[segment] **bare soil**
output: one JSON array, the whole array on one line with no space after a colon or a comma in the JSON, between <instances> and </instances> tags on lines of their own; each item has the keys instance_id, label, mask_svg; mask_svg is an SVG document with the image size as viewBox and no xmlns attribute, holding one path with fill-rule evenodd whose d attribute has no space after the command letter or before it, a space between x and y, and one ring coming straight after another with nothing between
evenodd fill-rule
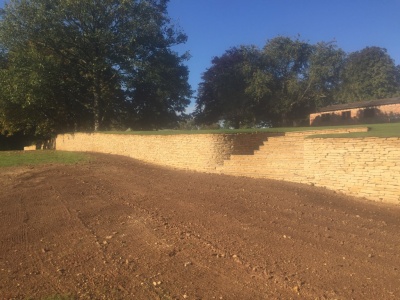
<instances>
[{"instance_id":1,"label":"bare soil","mask_svg":"<svg viewBox=\"0 0 400 300\"><path fill-rule=\"evenodd\" d=\"M400 299L400 207L370 202L310 186L275 181L182 171L145 164L126 157L94 154L90 163L63 166L55 165L0 169L0 299L45 299L53 295L68 295L73 299Z\"/></svg>"}]
</instances>

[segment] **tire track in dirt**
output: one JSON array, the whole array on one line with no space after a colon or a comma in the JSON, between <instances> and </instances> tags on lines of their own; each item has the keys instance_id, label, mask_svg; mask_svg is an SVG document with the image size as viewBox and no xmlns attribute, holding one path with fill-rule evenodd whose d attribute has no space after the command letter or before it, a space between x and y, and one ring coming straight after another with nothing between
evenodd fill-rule
<instances>
[{"instance_id":1,"label":"tire track in dirt","mask_svg":"<svg viewBox=\"0 0 400 300\"><path fill-rule=\"evenodd\" d=\"M39 238L41 233L35 230L31 225L38 216L42 218L42 214L38 214L36 209L35 194L33 193L28 196L18 195L20 189L24 189L24 185L19 182L16 194L10 200L9 205L17 204L15 218L12 224L18 227L8 226L8 234L9 238L4 239L2 244L6 246L8 250L14 251L5 253L5 259L3 262L4 269L7 269L9 274L18 274L14 276L6 276L2 280L4 284L10 287L14 287L16 297L26 292L30 293L31 289L26 287L23 283L28 278L33 281L42 275L42 266L38 257L35 244ZM35 288L51 289L52 287L48 282L40 280L36 281ZM10 257L20 262L17 266L11 267ZM32 182L28 178L26 187L29 187ZM41 180L34 180L34 184L39 184ZM14 298L10 294L8 298ZM26 178L26 174L24 174L23 178ZM9 224L10 220L5 220ZM8 213L8 216L13 215Z\"/></svg>"},{"instance_id":2,"label":"tire track in dirt","mask_svg":"<svg viewBox=\"0 0 400 300\"><path fill-rule=\"evenodd\" d=\"M249 277L253 282L256 277L263 281L269 275L261 271L259 266L252 266L236 255L234 251L219 250L219 245L201 237L201 235L192 232L191 225L178 224L177 226L167 222L170 218L160 215L157 208L153 208L152 211L146 209L139 205L127 202L128 205L135 208L135 210L140 210L149 215L155 224L156 229L164 227L169 229L167 233L161 234L171 236L171 231L180 232L181 236L183 234L187 244L185 248L200 248L207 249L207 254L200 257L195 257L199 254L179 248L179 242L175 241L174 244L178 250L174 250L172 256L176 256L178 252L179 256L187 257L180 263L185 266L194 265L198 268L200 272L205 273L209 277L211 273L215 274L211 277L220 279L218 286L226 285L230 286L235 285L242 292L237 295L233 294L237 297L250 297L252 290L247 285L252 284L248 282L244 285L237 279L232 283L230 283L231 278L226 277L219 269L229 269L231 274L237 272L245 272L251 274ZM151 187L153 192L165 192L164 187ZM218 265L209 258L223 258ZM289 293L284 297L289 298L293 296L293 293ZM178 268L175 268L172 273L179 273ZM212 286L216 283L208 282L207 284ZM202 226L199 224L195 224L197 228ZM142 196L148 193L142 191ZM125 196L119 196L124 200ZM283 278L280 282L284 283ZM135 191L139 190L135 187ZM167 196L164 197L168 200Z\"/></svg>"},{"instance_id":3,"label":"tire track in dirt","mask_svg":"<svg viewBox=\"0 0 400 300\"><path fill-rule=\"evenodd\" d=\"M235 253L238 253L234 249L236 248L234 244L230 248L231 250L226 251L226 245L220 247L225 250L219 250L219 245L218 241L214 243L206 239L202 238L200 234L192 233L191 230L191 226L176 227L194 240L193 238L198 242L196 247L209 248L210 250L209 257L226 258L231 264L229 269L234 270L239 268L250 274L251 272L251 279L257 277L264 281L266 277L272 277L270 274L275 272L268 272L265 267L263 270L258 264L253 266L248 262L246 262L245 255L241 255L240 259ZM274 275L274 283L278 283L285 285L288 290L290 290L285 283L287 276ZM152 190L156 190L156 192L161 192L165 191L165 185L160 187L152 187ZM200 224L195 224L195 228L199 229L208 230ZM203 263L202 267L209 270L213 269L213 265L209 266ZM159 223L164 222L166 218L160 216ZM201 265L201 262L208 259L200 258L198 264ZM293 297L293 294L289 293L284 297ZM252 292L246 292L247 298ZM150 214L154 216L156 214L148 212ZM220 276L224 275L214 272ZM170 190L174 190L173 186ZM189 208L186 205L186 210ZM224 267L226 270L226 263ZM170 199L167 196L166 199ZM221 266L217 267L221 269ZM230 224L232 227L232 222Z\"/></svg>"},{"instance_id":4,"label":"tire track in dirt","mask_svg":"<svg viewBox=\"0 0 400 300\"><path fill-rule=\"evenodd\" d=\"M88 178L75 178L69 178L64 182L66 186L73 187L81 185L85 185L89 187L84 194L79 193L72 196L75 201L66 202L62 200L66 197L70 197L70 194L66 195L62 187L56 187L55 193L72 217L70 221L71 226L83 228L85 232L85 240L90 242L92 249L91 254L94 261L89 263L93 266L91 274L82 271L81 276L85 278L77 285L81 288L78 296L82 298L86 297L91 298L106 299L110 297L120 297L124 298L128 295L132 295L134 291L128 287L124 288L120 283L116 287L114 283L130 277L121 273L121 256L114 258L109 248L120 236L124 237L126 234L120 233L111 229L115 224L108 218L108 209L112 209L109 200L111 196L110 192L97 183L92 185L89 182ZM130 271L132 269L130 259L122 260ZM106 291L102 290L95 292L97 284L109 289ZM118 219L128 218L124 211L120 210L123 216L119 216ZM94 200L97 208L91 211L90 206ZM155 296L150 290L149 297ZM123 246L127 242L124 241ZM76 222L80 224L73 224Z\"/></svg>"},{"instance_id":5,"label":"tire track in dirt","mask_svg":"<svg viewBox=\"0 0 400 300\"><path fill-rule=\"evenodd\" d=\"M159 216L158 211L150 211L135 204L144 201L147 193L135 188L135 198L140 200L133 202L125 202L127 206L131 207L135 211L141 211L140 215L148 215L141 222L136 219L135 224L147 224L142 230L147 234L138 240L147 239L147 253L154 243L162 254L157 255L162 263L156 265L157 269L163 268L169 277L174 277L174 274L181 274L181 267L176 267L175 264L170 265L169 261L173 258L179 256L182 261L179 265L183 267L185 273L189 266L195 266L191 269L198 268L199 273L207 274L209 276L211 272L215 273L214 277L224 277L223 273L211 264L208 258L215 258L215 253L210 249L205 257L201 257L196 260L197 253L192 253L184 254L185 250L175 248L171 251L166 251L170 246L170 242L166 241L165 236L171 236L171 231L182 232L183 227L174 226L170 226L165 218ZM197 237L189 243L187 241L184 243L189 244L188 248L194 248L198 247L205 248L210 248L210 242ZM251 290L237 283L238 290L242 290L242 296L251 294ZM238 268L237 262L233 261L229 259L225 260L230 263L232 271ZM130 197L119 195L114 199L116 203ZM221 285L225 284L229 284L229 280L225 279L221 279ZM163 293L173 295L175 291L169 291L164 289ZM193 239L194 235L188 233L185 227L185 235L189 234L189 239ZM153 229L156 234L147 233ZM168 229L167 233L160 229ZM151 283L145 283L147 286L151 286ZM147 225L151 227L146 230ZM175 240L174 245L178 246ZM208 261L205 265L203 261ZM155 188L156 192L159 189ZM148 237L153 235L153 238ZM153 281L157 284L158 281ZM137 242L134 244L137 246ZM214 285L216 283L210 283Z\"/></svg>"},{"instance_id":6,"label":"tire track in dirt","mask_svg":"<svg viewBox=\"0 0 400 300\"><path fill-rule=\"evenodd\" d=\"M7 233L0 231L0 244L6 252L0 254L0 264L5 260L14 277L21 279L24 289L9 290L7 283L16 283L0 272L0 298L24 299L28 296L39 298L57 292L61 294L70 293L82 299L258 299L394 299L400 295L400 277L397 268L400 264L399 209L395 207L368 203L321 189L294 184L287 184L266 180L258 180L171 170L137 162L131 159L113 156L94 155L95 159L91 164L72 166L48 166L27 170L31 174L0 177L7 179L5 192L0 194L0 226L8 222L14 226L13 213L23 223L25 209L27 213L28 247L33 254L14 256L13 247L25 253L23 243L6 239ZM18 262L33 266L23 274ZM24 208L8 198L22 197ZM40 273L22 277L26 273L40 268ZM34 284L49 282L36 288ZM5 239L12 244L6 246Z\"/></svg>"},{"instance_id":7,"label":"tire track in dirt","mask_svg":"<svg viewBox=\"0 0 400 300\"><path fill-rule=\"evenodd\" d=\"M348 211L344 214L340 210L336 213L329 205L324 207L326 201L319 196L346 198L339 195L319 189L319 193L318 197L312 196L315 200L311 199L311 203L305 201L305 211L304 222L299 222L295 215L298 214L299 206L304 203L304 199L298 203L292 199L298 196L298 192L286 196L291 200L289 208L282 206L280 202L272 201L276 204L272 206L275 215L278 211L278 216L276 224L268 234L274 245L280 245L287 253L288 259L275 260L274 264L280 268L274 266L272 269L276 271L274 278L278 277L279 281L288 281L290 271L281 267L287 265L292 268L298 254L295 248L300 244L307 251L313 253L323 252L325 257L329 257L333 252L335 257L332 262L322 262L322 266L320 259L314 263L310 262L304 267L305 271L301 272L305 275L310 272L315 274L315 282L322 282L321 286L328 285L336 280L334 276L326 278L326 274L332 274L339 267L345 266L356 269L359 268L358 273L362 274L361 269L365 269L365 262L363 258L362 253L352 257L345 255L351 252L359 237L359 224L356 228L347 224L343 224L342 229L336 229L338 223L335 219L349 218L354 219L347 223L360 223L360 217L356 208L351 216ZM385 284L385 280L379 279L374 283L368 282L372 278L364 276L364 279L367 283L364 289L369 296L374 295L374 287ZM302 287L303 293L307 286L310 291L310 295L320 294L322 295L326 292L324 287L318 288L311 279L311 283L305 282L306 287ZM295 278L292 285L296 290L297 284L305 284L300 275L300 279ZM337 291L333 290L328 293L333 297L337 296ZM350 283L354 281L351 272L347 277ZM377 273L373 265L369 272L373 274ZM313 205L313 201L321 201L320 205ZM172 198L164 193L164 199ZM197 229L201 228L200 224L194 224ZM245 203L244 199L238 199L238 202ZM309 232L308 237L304 235L303 231ZM347 261L343 263L342 259L347 256ZM393 251L393 257L398 259L398 255L394 255L395 251ZM245 204L242 204L243 210L247 209ZM178 186L182 195L182 186ZM299 189L299 185L294 185L295 189ZM315 224L310 228L310 221ZM337 241L332 237L337 234ZM187 212L191 205L185 207ZM258 226L253 225L252 231ZM158 210L156 205L152 210ZM397 270L392 275L398 275ZM169 191L173 190L175 186L172 186ZM162 181L159 177L155 181ZM215 232L215 228L208 231ZM346 240L345 246L341 243ZM338 206L343 205L343 200ZM385 251L384 247L379 251ZM301 263L298 267L301 271ZM327 279L324 283L323 277ZM159 186L163 187L163 182ZM186 197L181 195L181 199ZM250 194L250 199L254 196ZM287 201L282 204L287 205ZM372 206L372 210L377 209ZM333 226L334 230L328 226ZM243 247L248 249L250 251L249 247ZM374 238L371 242L373 245ZM291 246L294 250L290 250ZM324 245L322 248L320 244Z\"/></svg>"},{"instance_id":8,"label":"tire track in dirt","mask_svg":"<svg viewBox=\"0 0 400 300\"><path fill-rule=\"evenodd\" d=\"M71 195L66 193L62 187L53 187L53 192L55 197L59 200L61 209L68 220L68 226L70 230L75 232L71 238L75 241L75 248L82 247L86 252L77 253L77 248L63 255L65 257L54 257L55 263L60 265L74 263L73 269L64 267L62 269L64 274L72 284L68 287L62 286L64 292L75 292L77 285L80 290L77 296L84 298L105 298L103 291L96 291L96 285L108 286L108 282L115 282L115 275L107 268L103 265L108 264L105 246L102 242L102 239L92 226L82 218L79 203L73 203L66 201ZM88 199L95 199L99 202L103 202L100 193L97 191L88 195L78 194L73 195L74 198L84 201ZM68 176L66 182L63 183L67 186L77 186L77 179ZM84 263L92 266L89 275L86 271L81 270Z\"/></svg>"}]
</instances>

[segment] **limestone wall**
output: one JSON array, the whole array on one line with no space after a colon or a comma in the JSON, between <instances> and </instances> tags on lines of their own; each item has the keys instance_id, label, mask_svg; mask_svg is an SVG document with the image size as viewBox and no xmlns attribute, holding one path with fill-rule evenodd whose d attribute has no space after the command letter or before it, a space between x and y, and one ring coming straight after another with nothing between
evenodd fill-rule
<instances>
[{"instance_id":1,"label":"limestone wall","mask_svg":"<svg viewBox=\"0 0 400 300\"><path fill-rule=\"evenodd\" d=\"M301 136L290 136L270 138L253 156L231 156L230 160L225 161L224 165L220 168L221 172L226 174L275 179L310 184L324 187L358 197L364 197L371 200L400 204L400 138L351 138L305 139Z\"/></svg>"},{"instance_id":2,"label":"limestone wall","mask_svg":"<svg viewBox=\"0 0 400 300\"><path fill-rule=\"evenodd\" d=\"M250 154L270 136L277 135L269 133L247 134L202 134L180 135L129 135L113 134L91 133L59 134L56 140L56 150L97 152L123 155L144 161L178 168L212 172L233 154Z\"/></svg>"},{"instance_id":3,"label":"limestone wall","mask_svg":"<svg viewBox=\"0 0 400 300\"><path fill-rule=\"evenodd\" d=\"M303 182L309 182L319 186L324 186L330 189L373 200L395 203L400 205L400 138L366 138L346 139L308 139L304 140L304 173L305 177Z\"/></svg>"},{"instance_id":4,"label":"limestone wall","mask_svg":"<svg viewBox=\"0 0 400 300\"><path fill-rule=\"evenodd\" d=\"M206 134L184 135L127 135L92 133L80 133L59 135L56 140L56 150L89 151L123 155L151 163L178 168L209 172L216 172L235 175L276 179L322 186L348 194L373 200L400 204L400 138L362 138L308 139L304 137L317 132L303 132L289 133L283 136L264 133L250 134ZM343 130L335 129L328 132L343 132ZM368 129L358 128L349 131Z\"/></svg>"}]
</instances>

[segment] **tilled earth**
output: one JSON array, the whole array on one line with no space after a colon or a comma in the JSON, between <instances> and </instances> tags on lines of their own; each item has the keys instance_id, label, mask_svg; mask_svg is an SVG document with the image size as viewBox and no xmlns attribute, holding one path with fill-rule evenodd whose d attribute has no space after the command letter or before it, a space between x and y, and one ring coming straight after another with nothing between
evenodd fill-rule
<instances>
[{"instance_id":1,"label":"tilled earth","mask_svg":"<svg viewBox=\"0 0 400 300\"><path fill-rule=\"evenodd\" d=\"M67 166L53 165L0 169L0 299L47 299L55 295L69 296L69 299L400 299L400 207L369 202L365 200L344 196L321 188L269 180L245 178L174 170L142 163L128 158L108 155L92 154L91 162Z\"/></svg>"}]
</instances>

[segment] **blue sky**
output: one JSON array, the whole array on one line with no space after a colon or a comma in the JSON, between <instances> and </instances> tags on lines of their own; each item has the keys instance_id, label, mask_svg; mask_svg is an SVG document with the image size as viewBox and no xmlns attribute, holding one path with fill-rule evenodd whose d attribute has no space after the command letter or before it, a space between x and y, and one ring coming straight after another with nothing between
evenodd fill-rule
<instances>
[{"instance_id":1,"label":"blue sky","mask_svg":"<svg viewBox=\"0 0 400 300\"><path fill-rule=\"evenodd\" d=\"M367 46L379 46L387 49L390 56L394 59L396 64L400 64L400 0L170 0L169 7L169 14L175 23L179 25L189 38L186 44L176 47L175 50L181 53L189 51L192 57L187 63L190 71L190 77L189 82L194 90L196 90L202 74L210 66L211 60L214 56L220 56L229 48L243 44L248 45L252 44L262 47L268 40L280 35L295 37L299 35L301 39L312 43L335 40L338 46L347 52L360 50ZM4 5L5 0L0 0L0 6Z\"/></svg>"},{"instance_id":2,"label":"blue sky","mask_svg":"<svg viewBox=\"0 0 400 300\"><path fill-rule=\"evenodd\" d=\"M323 41L327 42L335 40L338 46L347 52L351 52L360 50L367 46L379 46L387 49L390 56L394 59L396 64L400 64L400 0L232 0L170 0L169 9L169 14L180 26L188 36L188 42L184 45L177 48L178 52L190 51L192 58L187 62L190 72L190 82L192 89L196 90L202 74L209 66L213 57L222 55L228 48L244 44L253 44L262 48L268 40L280 35L295 37L299 35L301 39L313 43Z\"/></svg>"}]
</instances>

